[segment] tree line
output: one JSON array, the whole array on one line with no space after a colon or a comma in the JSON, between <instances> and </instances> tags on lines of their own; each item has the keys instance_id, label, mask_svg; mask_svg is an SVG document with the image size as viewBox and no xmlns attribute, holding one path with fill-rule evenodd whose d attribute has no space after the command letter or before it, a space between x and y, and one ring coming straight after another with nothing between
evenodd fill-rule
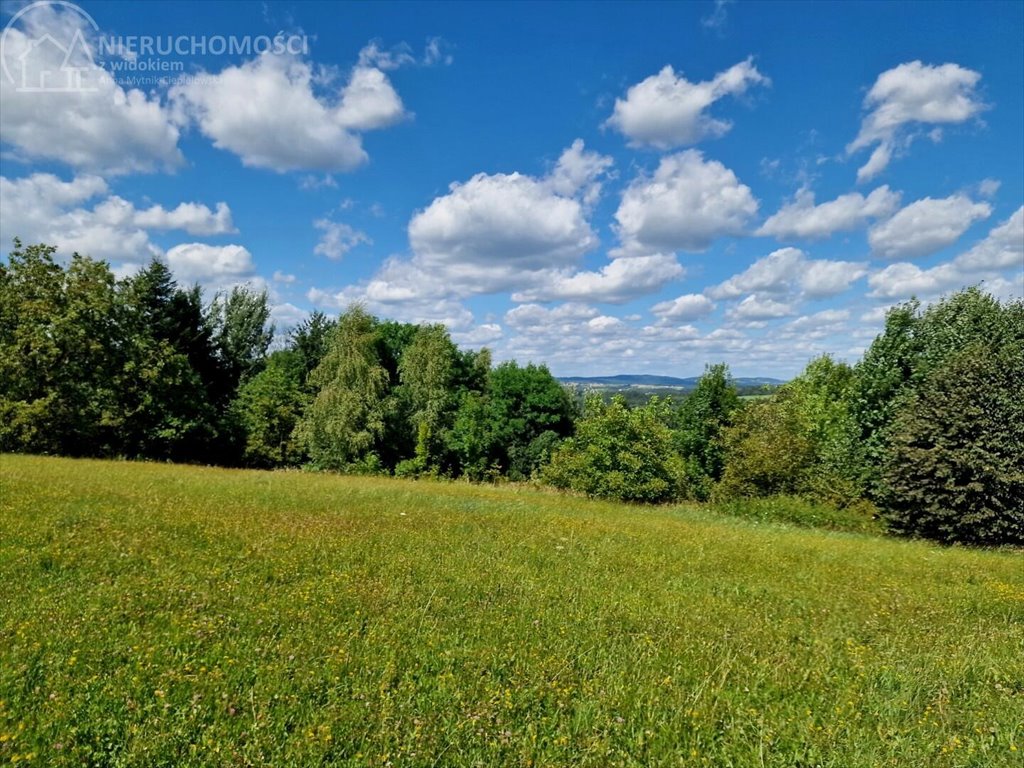
<instances>
[{"instance_id":1,"label":"tree line","mask_svg":"<svg viewBox=\"0 0 1024 768\"><path fill-rule=\"evenodd\" d=\"M22 246L17 240L6 265L0 263L0 450L84 456L120 456L267 468L300 466L334 471L489 480L530 480L600 498L649 503L787 495L882 515L894 532L970 544L1024 544L1024 301L1002 302L973 287L924 308L915 300L890 309L884 329L853 367L826 356L812 360L798 377L761 398L741 399L725 364L708 366L694 391L680 401L654 396L640 406L590 393L581 402L542 365L493 364L488 350L462 350L444 327L379 320L357 305L333 319L315 312L273 350L267 295L238 287L205 303L199 287L179 287L164 263L156 259L135 275L118 281L105 263L75 254L64 267L49 245Z\"/></svg>"},{"instance_id":2,"label":"tree line","mask_svg":"<svg viewBox=\"0 0 1024 768\"><path fill-rule=\"evenodd\" d=\"M973 286L924 308L916 299L890 309L884 328L853 367L824 355L810 362L801 374L762 399L741 401L724 365L709 366L694 392L677 406L654 397L643 407L629 408L621 398L609 403L591 395L573 435L555 450L543 476L551 484L596 496L646 502L729 499L788 495L883 516L891 531L951 543L1024 545L1024 300L1002 302Z\"/></svg>"},{"instance_id":3,"label":"tree line","mask_svg":"<svg viewBox=\"0 0 1024 768\"><path fill-rule=\"evenodd\" d=\"M282 348L269 351L273 337L267 295L239 286L205 304L199 287L179 287L165 263L156 259L133 276L117 281L107 264L75 253L66 266L58 262L53 246L15 243L6 264L0 264L0 450L76 456L113 456L261 467L305 466L341 471L523 480L533 476L558 442L572 433L578 409L572 396L542 365L493 364L488 350L459 350L444 326L380 321L357 305L333 320L318 311L291 332Z\"/></svg>"}]
</instances>

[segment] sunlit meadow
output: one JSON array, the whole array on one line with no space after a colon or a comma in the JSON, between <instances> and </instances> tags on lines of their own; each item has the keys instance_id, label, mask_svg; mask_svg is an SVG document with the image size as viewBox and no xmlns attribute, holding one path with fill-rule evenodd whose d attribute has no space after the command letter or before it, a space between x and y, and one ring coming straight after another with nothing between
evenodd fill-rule
<instances>
[{"instance_id":1,"label":"sunlit meadow","mask_svg":"<svg viewBox=\"0 0 1024 768\"><path fill-rule=\"evenodd\" d=\"M0 460L0 763L62 766L336 765L359 766L1020 766L1024 752L1024 561L1020 553L975 551L728 516L712 508L643 508L596 502L527 489L147 464L3 456Z\"/></svg>"}]
</instances>

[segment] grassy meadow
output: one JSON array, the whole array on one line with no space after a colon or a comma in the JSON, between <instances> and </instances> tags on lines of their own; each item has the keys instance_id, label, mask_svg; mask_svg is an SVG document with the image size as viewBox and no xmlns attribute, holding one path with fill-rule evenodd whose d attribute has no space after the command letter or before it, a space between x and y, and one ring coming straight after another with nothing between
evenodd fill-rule
<instances>
[{"instance_id":1,"label":"grassy meadow","mask_svg":"<svg viewBox=\"0 0 1024 768\"><path fill-rule=\"evenodd\" d=\"M974 551L725 515L710 507L643 508L596 502L529 489L165 465L2 456L0 471L0 763L57 766L835 766L1019 766L1024 764L1024 556L1013 552Z\"/></svg>"}]
</instances>

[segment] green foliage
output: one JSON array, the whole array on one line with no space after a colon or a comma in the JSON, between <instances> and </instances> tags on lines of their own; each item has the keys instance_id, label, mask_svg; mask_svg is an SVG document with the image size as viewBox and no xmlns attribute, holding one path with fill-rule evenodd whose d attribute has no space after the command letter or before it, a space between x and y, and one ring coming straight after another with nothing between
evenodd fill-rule
<instances>
[{"instance_id":1,"label":"green foliage","mask_svg":"<svg viewBox=\"0 0 1024 768\"><path fill-rule=\"evenodd\" d=\"M549 484L600 498L651 503L668 501L680 497L684 469L682 461L673 448L673 435L667 424L671 416L666 404L654 396L645 407L630 409L622 398L615 397L609 405L598 394L587 397L584 416L578 422L575 436L566 440L552 455L550 464L543 470L543 477Z\"/></svg>"},{"instance_id":2,"label":"green foliage","mask_svg":"<svg viewBox=\"0 0 1024 768\"><path fill-rule=\"evenodd\" d=\"M874 491L879 480L878 473L883 457L885 432L895 415L898 397L913 375L920 355L920 343L913 332L919 323L918 317L919 303L915 300L890 309L887 315L884 331L873 341L856 367L856 387L854 411L861 433L866 459L865 480Z\"/></svg>"},{"instance_id":3,"label":"green foliage","mask_svg":"<svg viewBox=\"0 0 1024 768\"><path fill-rule=\"evenodd\" d=\"M119 285L119 320L123 342L124 365L114 384L120 395L123 421L120 430L124 455L183 460L202 460L222 455L216 448L218 425L218 407L226 406L228 394L219 370L212 325L204 314L199 289L183 290L177 286L166 264L154 259L148 266Z\"/></svg>"},{"instance_id":4,"label":"green foliage","mask_svg":"<svg viewBox=\"0 0 1024 768\"><path fill-rule=\"evenodd\" d=\"M813 458L806 475L807 494L818 500L829 501L840 505L852 503L863 495L864 458L858 426L854 413L854 404L856 381L853 369L845 363L838 363L826 355L811 361L800 376L784 386L800 413L807 438L812 446Z\"/></svg>"},{"instance_id":5,"label":"green foliage","mask_svg":"<svg viewBox=\"0 0 1024 768\"><path fill-rule=\"evenodd\" d=\"M854 413L860 428L865 458L865 481L869 495L876 499L885 494L881 476L886 457L890 427L906 400L933 369L939 367L950 357L977 341L998 347L1024 343L1024 303L1019 300L1002 305L998 300L976 287L970 287L923 309L915 299L890 310L883 333L875 339L856 368L856 386Z\"/></svg>"},{"instance_id":6,"label":"green foliage","mask_svg":"<svg viewBox=\"0 0 1024 768\"><path fill-rule=\"evenodd\" d=\"M569 393L551 374L546 366L530 364L521 367L514 362L504 362L492 370L488 380L488 396L487 419L489 439L487 466L495 466L517 480L529 478L539 467L538 461L543 454L542 450L529 451L528 447L546 431L563 437L572 434L575 407ZM513 457L516 461L513 469Z\"/></svg>"},{"instance_id":7,"label":"green foliage","mask_svg":"<svg viewBox=\"0 0 1024 768\"><path fill-rule=\"evenodd\" d=\"M857 367L854 408L865 457L863 474L868 495L886 509L896 529L949 541L980 542L1015 541L1015 518L1004 510L1021 506L1013 477L1021 455L1018 433L1013 431L1013 408L1002 371L1014 368L1014 358L1024 356L1024 300L1002 303L977 288L968 288L922 310L916 301L891 310L883 333L874 341ZM985 419L971 403L983 403L1006 421ZM958 375L965 376L964 388L959 391ZM991 385L980 371L992 373Z\"/></svg>"},{"instance_id":8,"label":"green foliage","mask_svg":"<svg viewBox=\"0 0 1024 768\"><path fill-rule=\"evenodd\" d=\"M813 501L830 503L841 507L852 504L862 497L863 456L858 425L853 412L856 382L853 369L825 355L810 362L800 376L779 388L769 397L750 402L738 415L734 426L726 430L725 472L716 493L719 498L769 496L777 494L799 494Z\"/></svg>"},{"instance_id":9,"label":"green foliage","mask_svg":"<svg viewBox=\"0 0 1024 768\"><path fill-rule=\"evenodd\" d=\"M882 534L886 529L873 504L862 501L840 508L832 504L816 502L795 496L770 496L766 497L738 497L719 501L715 506L716 511L733 516L765 523L781 523L805 527L848 532Z\"/></svg>"},{"instance_id":10,"label":"green foliage","mask_svg":"<svg viewBox=\"0 0 1024 768\"><path fill-rule=\"evenodd\" d=\"M481 481L488 477L492 468L491 461L492 438L489 408L489 397L478 392L468 391L463 393L448 440L449 449L457 459L463 475L472 480Z\"/></svg>"},{"instance_id":11,"label":"green foliage","mask_svg":"<svg viewBox=\"0 0 1024 768\"><path fill-rule=\"evenodd\" d=\"M237 410L228 408L240 380L256 372L263 363L271 333L266 295L239 288L204 310L200 288L180 289L166 264L156 259L130 278L116 283L107 264L74 254L65 267L56 261L54 248L43 245L23 247L17 240L6 265L0 267L0 447L7 450L84 455L122 455L194 461L233 462Z\"/></svg>"},{"instance_id":12,"label":"green foliage","mask_svg":"<svg viewBox=\"0 0 1024 768\"><path fill-rule=\"evenodd\" d=\"M312 392L307 383L308 376L319 364L326 353L331 332L335 325L335 321L330 320L322 311L316 310L289 333L289 346L296 356L300 372L300 381L306 390Z\"/></svg>"},{"instance_id":13,"label":"green foliage","mask_svg":"<svg viewBox=\"0 0 1024 768\"><path fill-rule=\"evenodd\" d=\"M54 262L55 249L44 245L23 246L16 240L7 265L0 265L0 450L79 455L110 454L115 448L118 413L115 381L118 365L115 330L111 321L116 305L113 277L105 264L75 254L66 270Z\"/></svg>"},{"instance_id":14,"label":"green foliage","mask_svg":"<svg viewBox=\"0 0 1024 768\"><path fill-rule=\"evenodd\" d=\"M225 296L217 296L211 308L211 321L214 327L213 340L221 360L221 370L226 379L226 387L232 395L239 384L259 371L262 366L274 332L273 326L270 322L270 310L266 290L258 293L244 286L236 286Z\"/></svg>"},{"instance_id":15,"label":"green foliage","mask_svg":"<svg viewBox=\"0 0 1024 768\"><path fill-rule=\"evenodd\" d=\"M888 449L883 469L884 491L882 502L892 526L898 531L948 542L996 545L1003 544L1024 545L1024 345L1007 342L997 335L995 344L973 343L929 370L903 404L888 433Z\"/></svg>"},{"instance_id":16,"label":"green foliage","mask_svg":"<svg viewBox=\"0 0 1024 768\"><path fill-rule=\"evenodd\" d=\"M417 427L412 421L413 406L406 390L401 387L399 369L401 358L417 333L419 325L386 320L378 322L378 332L377 355L388 374L389 384L389 399L385 415L384 434L380 441L380 458L384 468L393 469L401 462L416 453Z\"/></svg>"},{"instance_id":17,"label":"green foliage","mask_svg":"<svg viewBox=\"0 0 1024 768\"><path fill-rule=\"evenodd\" d=\"M290 334L287 351L267 358L272 336L267 295L240 286L204 305L200 287L178 287L166 263L157 259L127 279L116 283L107 265L75 254L66 267L56 261L54 247L16 245L7 263L0 265L0 449L78 455L113 455L262 466L290 465L308 457L318 466L351 471L391 471L404 460L403 470L457 476L478 466L528 477L549 454L553 438L536 441L548 429L561 436L571 431L573 407L547 369L511 367L497 376L492 399L489 351L459 351L443 326L421 327L405 323L380 322L363 312L348 313L341 325L316 312ZM481 446L471 449L452 430L465 392L485 397Z\"/></svg>"},{"instance_id":18,"label":"green foliage","mask_svg":"<svg viewBox=\"0 0 1024 768\"><path fill-rule=\"evenodd\" d=\"M925 308L913 301L890 310L884 330L854 369L825 357L811 361L801 375L766 397L743 404L725 365L712 365L676 411L658 397L634 409L620 397L607 404L591 397L581 419L577 399L542 366L506 362L492 369L490 352L460 350L442 325L423 326L378 320L355 306L336 322L317 312L291 333L286 349L267 355L273 332L267 295L239 287L205 305L200 287L181 288L159 258L126 280L116 281L107 264L76 254L61 264L53 247L16 243L7 262L0 264L0 451L139 457L270 467L302 463L349 472L520 480L542 476L552 484L597 496L643 501L691 498L739 499L787 494L844 508L870 501L883 505L896 530L912 534L973 543L1019 542L1021 451L1018 368L1024 353L1024 301L1002 303L973 287Z\"/></svg>"},{"instance_id":19,"label":"green foliage","mask_svg":"<svg viewBox=\"0 0 1024 768\"><path fill-rule=\"evenodd\" d=\"M415 455L421 471L441 468L444 447L443 436L453 420L457 398L457 381L456 376L459 353L444 325L420 326L406 347L399 362L399 376L402 392L409 405L409 424L416 437Z\"/></svg>"},{"instance_id":20,"label":"green foliage","mask_svg":"<svg viewBox=\"0 0 1024 768\"><path fill-rule=\"evenodd\" d=\"M399 385L399 370L400 362L405 351L411 344L419 329L418 325L388 320L378 321L378 355L382 364L388 372L392 385Z\"/></svg>"},{"instance_id":21,"label":"green foliage","mask_svg":"<svg viewBox=\"0 0 1024 768\"><path fill-rule=\"evenodd\" d=\"M485 349L479 353L463 354L458 368L467 383L484 384L484 391L464 390L460 397L452 425L445 437L447 447L460 472L471 479L481 480L504 474L515 480L524 480L533 476L547 459L554 445L572 431L575 406L570 395L545 367L531 364L522 367L513 362L502 363L485 375L491 357Z\"/></svg>"},{"instance_id":22,"label":"green foliage","mask_svg":"<svg viewBox=\"0 0 1024 768\"><path fill-rule=\"evenodd\" d=\"M482 392L487 390L492 368L492 359L490 350L486 348L478 350L457 350L457 354L455 366L456 370L456 379L460 382L460 386L463 390ZM542 381L543 385L547 387L547 381Z\"/></svg>"},{"instance_id":23,"label":"green foliage","mask_svg":"<svg viewBox=\"0 0 1024 768\"><path fill-rule=\"evenodd\" d=\"M215 448L226 403L209 318L204 314L199 289L179 290L165 264L156 260L133 277L116 284L107 264L74 254L66 268L54 261L55 249L42 245L23 247L17 242L0 281L2 316L6 319L0 340L0 445L9 450L87 455L121 455L198 460L225 456Z\"/></svg>"},{"instance_id":24,"label":"green foliage","mask_svg":"<svg viewBox=\"0 0 1024 768\"><path fill-rule=\"evenodd\" d=\"M377 352L378 340L376 320L359 305L355 305L339 317L337 325L331 333L327 351L319 365L310 375L310 383L317 388L317 394L297 426L297 438L316 466L331 469L344 469L359 462L365 463L369 454L374 453L384 432L389 379L387 370L380 363Z\"/></svg>"},{"instance_id":25,"label":"green foliage","mask_svg":"<svg viewBox=\"0 0 1024 768\"><path fill-rule=\"evenodd\" d=\"M562 435L553 430L546 430L538 435L525 445L520 443L510 447L508 452L509 458L509 465L508 476L514 480L518 480L531 478L544 466L549 462L554 452L564 439Z\"/></svg>"},{"instance_id":26,"label":"green foliage","mask_svg":"<svg viewBox=\"0 0 1024 768\"><path fill-rule=\"evenodd\" d=\"M783 389L769 398L749 403L734 415L734 424L723 430L726 455L725 470L715 494L721 498L767 496L779 494L799 494L809 489L809 475L815 456L808 423L793 390Z\"/></svg>"},{"instance_id":27,"label":"green foliage","mask_svg":"<svg viewBox=\"0 0 1024 768\"><path fill-rule=\"evenodd\" d=\"M703 500L708 498L711 486L721 478L724 467L724 445L722 439L722 430L732 422L733 413L740 407L741 402L727 365L717 364L707 367L693 392L687 396L676 413L674 444L686 463L687 491L692 498Z\"/></svg>"},{"instance_id":28,"label":"green foliage","mask_svg":"<svg viewBox=\"0 0 1024 768\"><path fill-rule=\"evenodd\" d=\"M304 361L296 350L281 350L268 357L265 368L243 384L232 407L246 437L243 460L247 465L265 468L294 465L300 462L302 454L293 434L308 400L303 384Z\"/></svg>"}]
</instances>

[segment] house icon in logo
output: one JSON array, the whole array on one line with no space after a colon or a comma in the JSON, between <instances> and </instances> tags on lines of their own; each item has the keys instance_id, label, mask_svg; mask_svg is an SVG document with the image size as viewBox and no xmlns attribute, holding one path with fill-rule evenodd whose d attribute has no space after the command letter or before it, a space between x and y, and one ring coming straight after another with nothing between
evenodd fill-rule
<instances>
[{"instance_id":1,"label":"house icon in logo","mask_svg":"<svg viewBox=\"0 0 1024 768\"><path fill-rule=\"evenodd\" d=\"M80 30L76 30L69 45L64 45L47 32L40 37L30 42L28 46L17 58L19 73L18 91L31 92L71 92L96 91L95 87L83 82L83 74L96 69L91 52Z\"/></svg>"},{"instance_id":2,"label":"house icon in logo","mask_svg":"<svg viewBox=\"0 0 1024 768\"><path fill-rule=\"evenodd\" d=\"M102 69L96 65L88 40L101 31L93 18L78 6L67 0L40 0L22 8L8 22L0 35L0 70L4 79L19 92L55 92L62 93L93 92L98 90L98 76Z\"/></svg>"}]
</instances>

